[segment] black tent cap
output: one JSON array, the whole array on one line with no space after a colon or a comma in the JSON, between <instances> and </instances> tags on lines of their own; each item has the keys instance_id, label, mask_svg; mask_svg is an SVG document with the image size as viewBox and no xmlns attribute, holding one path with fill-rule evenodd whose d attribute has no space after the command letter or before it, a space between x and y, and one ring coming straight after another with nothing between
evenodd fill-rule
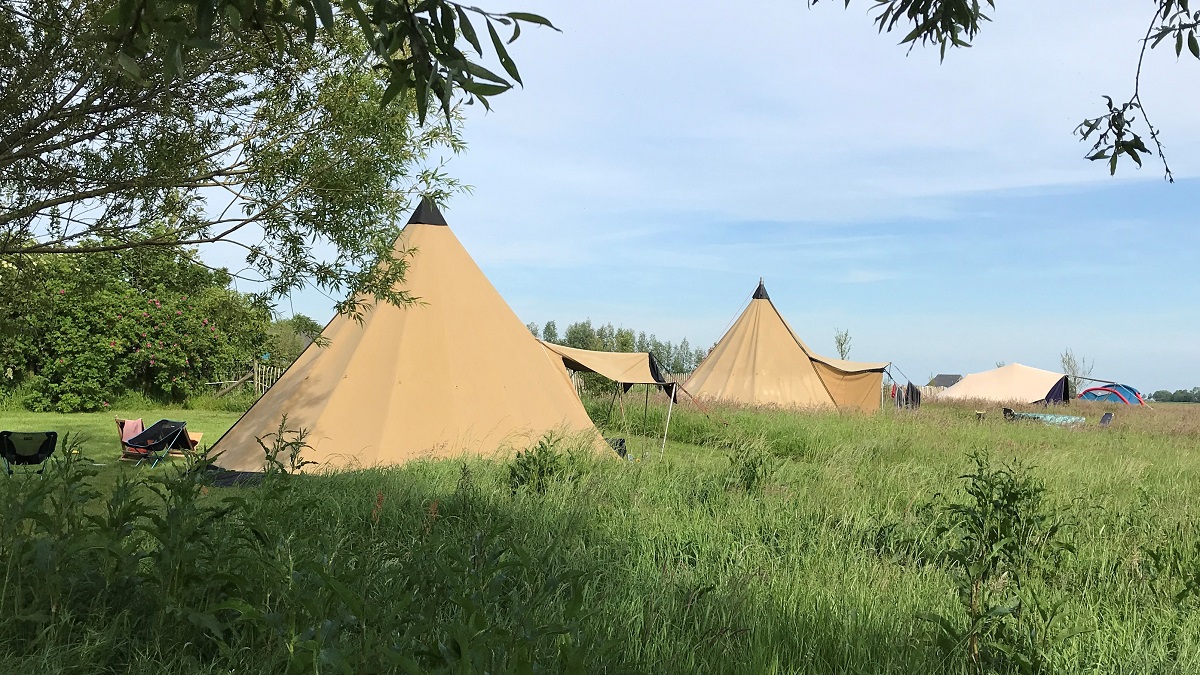
<instances>
[{"instance_id":1,"label":"black tent cap","mask_svg":"<svg viewBox=\"0 0 1200 675\"><path fill-rule=\"evenodd\" d=\"M420 203L408 221L408 224L447 225L446 221L434 202L427 196L423 196Z\"/></svg>"},{"instance_id":2,"label":"black tent cap","mask_svg":"<svg viewBox=\"0 0 1200 675\"><path fill-rule=\"evenodd\" d=\"M760 276L760 281L758 286L752 297L755 299L765 299L769 300L769 296L765 288L764 280Z\"/></svg>"}]
</instances>

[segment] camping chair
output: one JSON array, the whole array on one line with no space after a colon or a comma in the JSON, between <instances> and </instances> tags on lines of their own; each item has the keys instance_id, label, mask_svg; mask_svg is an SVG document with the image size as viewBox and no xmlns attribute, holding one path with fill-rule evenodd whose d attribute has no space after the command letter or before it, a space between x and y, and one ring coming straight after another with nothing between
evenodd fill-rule
<instances>
[{"instance_id":1,"label":"camping chair","mask_svg":"<svg viewBox=\"0 0 1200 675\"><path fill-rule=\"evenodd\" d=\"M142 419L130 420L114 418L121 435L122 453L122 459L139 459L144 453L139 449L131 449L126 445L127 441L144 431ZM187 449L195 451L204 435L203 432L193 432L189 430L185 432L187 437L188 443ZM180 445L173 445L170 449L170 454L184 454L184 448Z\"/></svg>"},{"instance_id":2,"label":"camping chair","mask_svg":"<svg viewBox=\"0 0 1200 675\"><path fill-rule=\"evenodd\" d=\"M174 421L164 419L156 423L141 433L124 442L128 457L138 459L138 465L147 460L152 460L151 467L156 466L159 461L166 457L172 448L183 450L190 450L191 446L186 431L186 422Z\"/></svg>"},{"instance_id":3,"label":"camping chair","mask_svg":"<svg viewBox=\"0 0 1200 675\"><path fill-rule=\"evenodd\" d=\"M1113 412L1105 412L1099 421L1098 426L1102 428L1108 428L1113 420L1114 414Z\"/></svg>"},{"instance_id":4,"label":"camping chair","mask_svg":"<svg viewBox=\"0 0 1200 675\"><path fill-rule=\"evenodd\" d=\"M7 474L13 475L12 465L39 466L36 474L42 474L44 468L43 463L51 456L55 449L57 441L57 432L21 432L1 431L0 436L0 456L2 456Z\"/></svg>"}]
</instances>

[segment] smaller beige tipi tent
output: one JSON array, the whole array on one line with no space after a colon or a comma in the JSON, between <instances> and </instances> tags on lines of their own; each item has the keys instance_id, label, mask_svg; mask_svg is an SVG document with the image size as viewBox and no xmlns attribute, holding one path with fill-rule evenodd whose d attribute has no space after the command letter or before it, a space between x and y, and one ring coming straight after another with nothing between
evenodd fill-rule
<instances>
[{"instance_id":1,"label":"smaller beige tipi tent","mask_svg":"<svg viewBox=\"0 0 1200 675\"><path fill-rule=\"evenodd\" d=\"M1004 403L1056 403L1068 400L1067 375L1014 363L994 369L967 375L952 386L936 395L938 400L983 400Z\"/></svg>"},{"instance_id":2,"label":"smaller beige tipi tent","mask_svg":"<svg viewBox=\"0 0 1200 675\"><path fill-rule=\"evenodd\" d=\"M772 405L788 407L831 407L848 410L877 411L881 405L883 372L889 363L852 362L820 356L809 349L784 320L769 298L764 284L761 280L748 306L682 387L695 397L757 405Z\"/></svg>"},{"instance_id":3,"label":"smaller beige tipi tent","mask_svg":"<svg viewBox=\"0 0 1200 675\"><path fill-rule=\"evenodd\" d=\"M307 448L300 459L314 461L311 471L398 464L417 458L451 457L465 453L488 455L525 448L546 432L581 433L599 447L603 443L574 390L561 360L548 354L484 276L431 202L423 201L394 245L396 252L409 257L403 288L419 301L407 307L377 304L359 321L339 315L321 333L328 346L310 345L287 371L213 447L219 467L241 471L262 471L265 455L257 440L275 432L286 414L288 428L308 430Z\"/></svg>"}]
</instances>

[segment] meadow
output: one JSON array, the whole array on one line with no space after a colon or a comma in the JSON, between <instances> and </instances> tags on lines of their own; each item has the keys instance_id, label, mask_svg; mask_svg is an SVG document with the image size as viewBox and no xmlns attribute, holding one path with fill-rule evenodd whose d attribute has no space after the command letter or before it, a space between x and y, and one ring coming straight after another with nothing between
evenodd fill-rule
<instances>
[{"instance_id":1,"label":"meadow","mask_svg":"<svg viewBox=\"0 0 1200 675\"><path fill-rule=\"evenodd\" d=\"M1195 525L1200 491L1200 408L1182 404L1119 410L1110 429L1094 426L1104 406L1072 404L1089 422L1076 429L1004 421L995 406L979 421L972 406L938 406L861 416L677 405L665 453L658 450L666 407L631 405L610 415L608 399L586 402L607 436L626 437L634 462L595 457L555 439L513 461L462 459L321 476L272 473L257 487L218 488L181 458L152 469L119 462L113 415L182 419L214 441L238 414L187 410L64 415L0 412L0 427L72 432L79 454L64 454L41 480L20 475L0 480L0 673L234 672L957 673L977 672L1200 673L1200 617L1191 585L1200 580L1200 536ZM978 558L961 559L972 513L994 545Z\"/></svg>"}]
</instances>

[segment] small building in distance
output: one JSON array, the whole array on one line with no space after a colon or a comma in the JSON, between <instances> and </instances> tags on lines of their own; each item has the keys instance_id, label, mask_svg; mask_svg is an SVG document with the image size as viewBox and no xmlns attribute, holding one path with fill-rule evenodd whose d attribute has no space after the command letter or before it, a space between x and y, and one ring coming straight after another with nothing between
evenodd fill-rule
<instances>
[{"instance_id":1,"label":"small building in distance","mask_svg":"<svg viewBox=\"0 0 1200 675\"><path fill-rule=\"evenodd\" d=\"M927 386L932 387L936 387L947 388L954 385L964 377L960 374L939 374L928 382Z\"/></svg>"}]
</instances>

